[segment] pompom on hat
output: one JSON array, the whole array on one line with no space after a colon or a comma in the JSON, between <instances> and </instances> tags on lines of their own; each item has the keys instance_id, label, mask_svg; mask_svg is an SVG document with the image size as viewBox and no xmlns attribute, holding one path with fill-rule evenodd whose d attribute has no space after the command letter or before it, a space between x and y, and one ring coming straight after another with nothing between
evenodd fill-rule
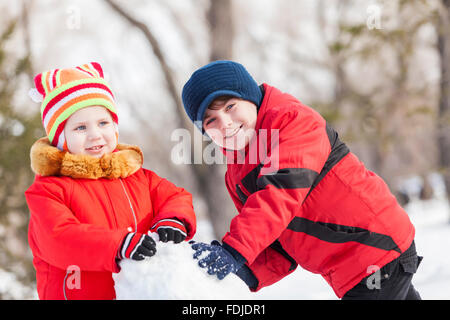
<instances>
[{"instance_id":1,"label":"pompom on hat","mask_svg":"<svg viewBox=\"0 0 450 320\"><path fill-rule=\"evenodd\" d=\"M41 102L41 117L45 131L51 144L61 150L67 150L67 146L64 134L64 127L67 120L70 116L78 110L86 107L99 105L105 107L111 114L116 131L116 137L118 137L118 119L116 111L113 93L104 78L103 71L99 63L91 62L76 67L64 69L55 69L41 73L35 76L34 80L36 88L29 90L29 96L36 102Z\"/></svg>"}]
</instances>

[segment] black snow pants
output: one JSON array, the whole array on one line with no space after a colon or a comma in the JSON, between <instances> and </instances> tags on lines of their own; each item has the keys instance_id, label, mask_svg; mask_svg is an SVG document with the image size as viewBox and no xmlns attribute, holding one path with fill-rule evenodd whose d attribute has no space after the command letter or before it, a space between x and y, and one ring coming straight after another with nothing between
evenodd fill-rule
<instances>
[{"instance_id":1,"label":"black snow pants","mask_svg":"<svg viewBox=\"0 0 450 320\"><path fill-rule=\"evenodd\" d=\"M421 300L420 295L413 286L411 282L412 278L418 267L423 257L417 256L414 240L411 246L397 258L384 266L374 273L366 277L359 283L345 294L341 300Z\"/></svg>"}]
</instances>

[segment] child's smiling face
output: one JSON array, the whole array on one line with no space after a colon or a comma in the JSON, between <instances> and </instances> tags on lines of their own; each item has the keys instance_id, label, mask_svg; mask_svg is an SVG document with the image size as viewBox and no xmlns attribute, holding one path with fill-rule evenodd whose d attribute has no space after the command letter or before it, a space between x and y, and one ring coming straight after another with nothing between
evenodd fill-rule
<instances>
[{"instance_id":1,"label":"child's smiling face","mask_svg":"<svg viewBox=\"0 0 450 320\"><path fill-rule=\"evenodd\" d=\"M244 148L254 136L257 116L257 108L255 104L249 101L233 97L216 100L207 108L203 121L203 128L208 135L219 146L227 149L236 150L240 150Z\"/></svg>"},{"instance_id":2,"label":"child's smiling face","mask_svg":"<svg viewBox=\"0 0 450 320\"><path fill-rule=\"evenodd\" d=\"M110 112L105 108L101 106L84 107L77 111L70 116L66 122L64 129L64 134L66 139L68 151L73 154L84 154L99 158L105 154L113 152L117 145L117 141L116 130Z\"/></svg>"}]
</instances>

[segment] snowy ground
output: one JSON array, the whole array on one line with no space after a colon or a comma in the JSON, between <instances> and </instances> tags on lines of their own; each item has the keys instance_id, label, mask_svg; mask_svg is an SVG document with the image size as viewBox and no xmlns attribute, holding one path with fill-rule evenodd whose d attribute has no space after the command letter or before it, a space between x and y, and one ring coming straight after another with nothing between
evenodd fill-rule
<instances>
[{"instance_id":1,"label":"snowy ground","mask_svg":"<svg viewBox=\"0 0 450 320\"><path fill-rule=\"evenodd\" d=\"M233 275L226 278L227 281L220 282L214 278L207 275L199 268L191 258L192 254L187 244L182 248L171 245L160 247L161 256L165 259L149 261L141 264L132 262L123 266L123 274L116 277L118 298L133 299L240 299L259 299L282 300L296 299L315 300L319 299L324 300L337 299L332 290L321 276L310 273L299 267L295 272L274 285L264 288L256 293L249 293L243 290L242 283ZM414 285L424 299L450 299L450 256L445 252L450 245L450 228L448 203L444 200L430 200L428 201L414 201L406 208L416 228L416 245L418 254L425 256L413 281ZM198 233L195 240L208 242L212 239L210 225L205 221L200 221L198 225ZM132 286L125 281L137 282L141 278L140 284Z\"/></svg>"},{"instance_id":2,"label":"snowy ground","mask_svg":"<svg viewBox=\"0 0 450 320\"><path fill-rule=\"evenodd\" d=\"M450 211L446 201L430 200L410 204L407 210L416 228L416 247L418 254L424 257L424 258L413 280L414 285L421 295L423 299L450 299L450 256L447 249L450 248Z\"/></svg>"}]
</instances>

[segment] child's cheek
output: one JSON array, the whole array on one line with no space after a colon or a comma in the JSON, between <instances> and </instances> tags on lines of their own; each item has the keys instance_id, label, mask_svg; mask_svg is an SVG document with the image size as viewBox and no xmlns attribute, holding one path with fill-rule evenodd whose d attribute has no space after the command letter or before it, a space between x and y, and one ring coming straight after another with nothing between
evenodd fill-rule
<instances>
[{"instance_id":1,"label":"child's cheek","mask_svg":"<svg viewBox=\"0 0 450 320\"><path fill-rule=\"evenodd\" d=\"M214 143L218 144L219 146L223 146L223 137L220 132L221 131L214 129L210 129L212 130L207 130L206 132L211 139L212 139Z\"/></svg>"},{"instance_id":2,"label":"child's cheek","mask_svg":"<svg viewBox=\"0 0 450 320\"><path fill-rule=\"evenodd\" d=\"M213 142L222 147L224 146L224 140L222 136L218 135L217 135L213 137L212 138Z\"/></svg>"}]
</instances>

